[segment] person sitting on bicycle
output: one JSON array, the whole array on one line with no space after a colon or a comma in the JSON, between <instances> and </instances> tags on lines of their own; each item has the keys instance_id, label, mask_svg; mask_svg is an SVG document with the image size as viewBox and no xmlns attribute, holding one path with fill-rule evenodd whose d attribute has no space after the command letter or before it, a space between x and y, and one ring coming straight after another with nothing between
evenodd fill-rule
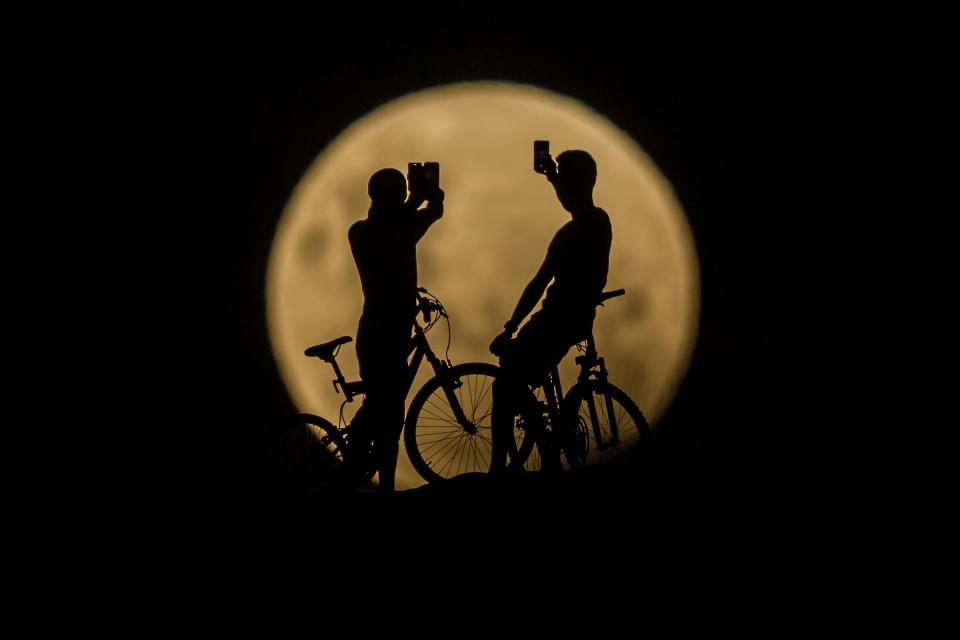
<instances>
[{"instance_id":1,"label":"person sitting on bicycle","mask_svg":"<svg viewBox=\"0 0 960 640\"><path fill-rule=\"evenodd\" d=\"M443 191L436 186L428 186L411 176L409 196L407 180L400 171L387 168L375 172L368 181L368 192L371 202L367 218L356 222L349 229L348 238L360 277L364 301L356 337L356 349L360 376L366 387L365 400L352 424L366 427L367 442L353 442L353 447L368 446L371 439L375 444L380 492L393 492L400 435L403 429L405 396L409 386L407 365L417 297L417 243L427 230L443 213ZM427 206L419 209L426 200Z\"/></svg>"},{"instance_id":2,"label":"person sitting on bicycle","mask_svg":"<svg viewBox=\"0 0 960 640\"><path fill-rule=\"evenodd\" d=\"M608 214L592 202L597 173L595 160L584 150L569 150L559 154L555 162L549 157L544 174L554 187L559 202L573 218L557 231L550 243L542 265L524 290L511 317L504 325L504 331L490 343L490 351L500 358L501 373L493 386L494 395L492 420L493 456L491 471L500 471L506 467L506 438L512 437L513 422L524 385L540 383L548 371L558 365L571 346L587 338L591 333L598 300L606 283L612 235ZM540 310L533 314L515 338L511 337L547 290Z\"/></svg>"}]
</instances>

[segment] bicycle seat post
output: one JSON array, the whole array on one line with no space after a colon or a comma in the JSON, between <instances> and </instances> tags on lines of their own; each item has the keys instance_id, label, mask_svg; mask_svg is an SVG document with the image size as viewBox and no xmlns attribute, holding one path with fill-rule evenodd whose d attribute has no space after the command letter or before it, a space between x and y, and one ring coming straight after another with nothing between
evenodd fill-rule
<instances>
[{"instance_id":1,"label":"bicycle seat post","mask_svg":"<svg viewBox=\"0 0 960 640\"><path fill-rule=\"evenodd\" d=\"M596 361L598 356L595 344L595 339L592 332L591 332L587 339L587 345L586 356L587 360L592 361Z\"/></svg>"},{"instance_id":2,"label":"bicycle seat post","mask_svg":"<svg viewBox=\"0 0 960 640\"><path fill-rule=\"evenodd\" d=\"M336 378L333 382L335 390L336 390L338 386L343 389L346 384L346 381L334 357L329 361L333 368L336 376ZM348 394L348 400L351 400L350 394L345 390L345 394Z\"/></svg>"},{"instance_id":3,"label":"bicycle seat post","mask_svg":"<svg viewBox=\"0 0 960 640\"><path fill-rule=\"evenodd\" d=\"M584 354L575 358L575 363L584 369L587 370L591 369L597 362L599 358L596 350L594 337L592 331L586 339L587 345Z\"/></svg>"}]
</instances>

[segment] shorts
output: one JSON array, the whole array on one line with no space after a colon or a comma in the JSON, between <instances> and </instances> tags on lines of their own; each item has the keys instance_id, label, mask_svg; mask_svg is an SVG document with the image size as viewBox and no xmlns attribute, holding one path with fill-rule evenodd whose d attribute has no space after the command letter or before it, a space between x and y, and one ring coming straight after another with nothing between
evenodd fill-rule
<instances>
[{"instance_id":1,"label":"shorts","mask_svg":"<svg viewBox=\"0 0 960 640\"><path fill-rule=\"evenodd\" d=\"M575 315L542 310L533 314L514 339L509 343L500 359L500 367L506 375L526 384L538 384L548 371L556 367L573 345L587 339L591 333L595 313Z\"/></svg>"}]
</instances>

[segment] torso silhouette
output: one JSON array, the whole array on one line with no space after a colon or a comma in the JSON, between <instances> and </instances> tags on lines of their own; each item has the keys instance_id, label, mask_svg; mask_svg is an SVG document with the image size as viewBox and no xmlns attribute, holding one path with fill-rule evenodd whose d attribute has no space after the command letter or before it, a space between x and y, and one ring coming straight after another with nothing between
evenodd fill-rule
<instances>
[{"instance_id":1,"label":"torso silhouette","mask_svg":"<svg viewBox=\"0 0 960 640\"><path fill-rule=\"evenodd\" d=\"M431 224L440 217L436 208L429 206L420 212L406 203L393 208L379 211L371 210L369 218L354 223L347 234L361 280L364 297L363 311L357 331L357 351L361 377L369 383L382 374L391 377L399 375L404 364L416 309L417 266L416 245Z\"/></svg>"},{"instance_id":2,"label":"torso silhouette","mask_svg":"<svg viewBox=\"0 0 960 640\"><path fill-rule=\"evenodd\" d=\"M348 234L352 252L359 272L364 298L363 315L384 316L384 320L398 320L405 317L412 318L415 312L415 297L417 282L416 244L432 221L405 205L400 205L396 210L379 212L368 219L356 222L350 229Z\"/></svg>"},{"instance_id":3,"label":"torso silhouette","mask_svg":"<svg viewBox=\"0 0 960 640\"><path fill-rule=\"evenodd\" d=\"M587 315L593 317L595 305L606 283L612 235L610 220L604 209L597 208L592 212L580 214L559 229L549 245L546 260L554 275L554 280L547 290L542 307L550 313L571 314L575 318Z\"/></svg>"}]
</instances>

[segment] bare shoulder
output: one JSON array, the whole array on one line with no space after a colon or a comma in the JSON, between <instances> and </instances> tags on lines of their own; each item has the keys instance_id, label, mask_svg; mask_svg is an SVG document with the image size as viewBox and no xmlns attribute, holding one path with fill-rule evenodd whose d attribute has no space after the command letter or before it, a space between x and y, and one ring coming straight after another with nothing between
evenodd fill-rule
<instances>
[{"instance_id":1,"label":"bare shoulder","mask_svg":"<svg viewBox=\"0 0 960 640\"><path fill-rule=\"evenodd\" d=\"M554 245L569 243L575 240L578 234L578 225L572 220L567 222L556 231L551 241L551 246Z\"/></svg>"},{"instance_id":2,"label":"bare shoulder","mask_svg":"<svg viewBox=\"0 0 960 640\"><path fill-rule=\"evenodd\" d=\"M595 220L597 225L602 231L606 235L611 233L611 224L610 219L607 213L604 209L597 207L595 210L596 216Z\"/></svg>"},{"instance_id":3,"label":"bare shoulder","mask_svg":"<svg viewBox=\"0 0 960 640\"><path fill-rule=\"evenodd\" d=\"M366 220L358 220L349 227L348 232L348 238L353 239L353 238L363 234L366 226Z\"/></svg>"}]
</instances>

